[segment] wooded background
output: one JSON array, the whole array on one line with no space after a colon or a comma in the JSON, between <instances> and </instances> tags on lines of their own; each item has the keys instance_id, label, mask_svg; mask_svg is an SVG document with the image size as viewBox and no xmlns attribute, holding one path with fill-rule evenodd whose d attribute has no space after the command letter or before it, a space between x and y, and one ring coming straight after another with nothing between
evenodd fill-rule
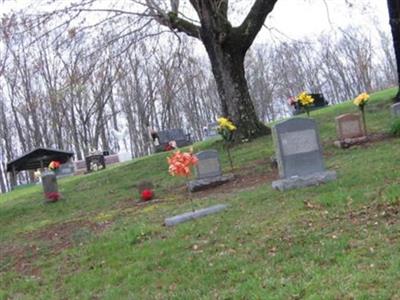
<instances>
[{"instance_id":1,"label":"wooded background","mask_svg":"<svg viewBox=\"0 0 400 300\"><path fill-rule=\"evenodd\" d=\"M153 151L145 124L160 130L179 127L189 132L196 141L202 139L203 127L220 116L218 95L208 60L201 49L194 47L188 37L170 32L152 37L134 34L113 36L112 22L107 32L94 36L80 30L49 30L30 26L29 18L15 17L2 18L0 38L0 188L2 193L10 187L5 171L5 163L37 147L51 147L75 152L75 159L81 159L92 149L107 150L111 152L128 151L135 157L146 155ZM331 105L349 99L365 91L369 92L397 85L396 64L391 34L378 29L372 34L356 27L307 39L282 41L277 39L274 43L253 45L246 57L246 75L252 98L259 118L265 122L270 122L291 112L287 100L302 91L323 93ZM30 180L26 174L21 174L20 181Z\"/></svg>"}]
</instances>

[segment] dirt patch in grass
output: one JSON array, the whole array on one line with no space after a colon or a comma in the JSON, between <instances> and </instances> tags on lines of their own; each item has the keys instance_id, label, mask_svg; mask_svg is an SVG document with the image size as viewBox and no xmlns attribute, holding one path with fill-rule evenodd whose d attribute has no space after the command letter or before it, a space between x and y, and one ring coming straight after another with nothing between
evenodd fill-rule
<instances>
[{"instance_id":1,"label":"dirt patch in grass","mask_svg":"<svg viewBox=\"0 0 400 300\"><path fill-rule=\"evenodd\" d=\"M209 189L192 193L193 198L222 197L245 190L248 190L258 186L267 184L278 178L278 170L271 167L269 160L260 160L254 162L250 165L235 167L232 173L235 175L234 179L224 184L209 188ZM183 195L185 198L188 192L186 185L181 185L170 189L166 192L173 197L179 197ZM266 166L264 167L260 168L260 166Z\"/></svg>"},{"instance_id":2,"label":"dirt patch in grass","mask_svg":"<svg viewBox=\"0 0 400 300\"><path fill-rule=\"evenodd\" d=\"M366 143L358 145L361 147L368 147L376 143L382 142L384 141L393 139L394 137L388 133L373 133L368 135L368 140Z\"/></svg>"},{"instance_id":3,"label":"dirt patch in grass","mask_svg":"<svg viewBox=\"0 0 400 300\"><path fill-rule=\"evenodd\" d=\"M278 178L277 172L272 172L265 174L235 174L235 178L231 181L222 185L206 190L193 193L194 198L201 198L208 197L216 195L221 196L227 195L239 192L243 190L248 190L269 183Z\"/></svg>"},{"instance_id":4,"label":"dirt patch in grass","mask_svg":"<svg viewBox=\"0 0 400 300\"><path fill-rule=\"evenodd\" d=\"M77 220L63 223L53 224L41 229L17 236L14 241L6 245L0 244L0 263L1 271L13 270L18 273L29 276L40 276L40 269L34 266L35 261L40 257L47 256L53 256L62 252L63 250L85 242L85 240L90 239L106 229L111 225L111 221L97 222L93 222L86 220Z\"/></svg>"}]
</instances>

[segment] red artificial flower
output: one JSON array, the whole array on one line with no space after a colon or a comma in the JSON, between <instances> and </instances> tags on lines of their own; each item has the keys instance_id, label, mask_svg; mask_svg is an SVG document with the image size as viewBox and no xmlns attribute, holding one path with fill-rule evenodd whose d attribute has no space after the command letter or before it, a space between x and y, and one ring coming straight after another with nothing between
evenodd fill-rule
<instances>
[{"instance_id":1,"label":"red artificial flower","mask_svg":"<svg viewBox=\"0 0 400 300\"><path fill-rule=\"evenodd\" d=\"M56 169L60 168L61 163L58 161L51 161L48 167L49 169L54 170L58 170Z\"/></svg>"},{"instance_id":2,"label":"red artificial flower","mask_svg":"<svg viewBox=\"0 0 400 300\"><path fill-rule=\"evenodd\" d=\"M51 202L55 202L59 200L60 198L60 193L56 192L47 192L49 193L45 193L45 198Z\"/></svg>"},{"instance_id":3,"label":"red artificial flower","mask_svg":"<svg viewBox=\"0 0 400 300\"><path fill-rule=\"evenodd\" d=\"M167 151L165 152L170 151L174 149L171 145L168 144L164 147L164 151Z\"/></svg>"},{"instance_id":4,"label":"red artificial flower","mask_svg":"<svg viewBox=\"0 0 400 300\"><path fill-rule=\"evenodd\" d=\"M154 195L153 191L150 189L144 189L141 194L141 199L144 201L148 201L152 199Z\"/></svg>"},{"instance_id":5,"label":"red artificial flower","mask_svg":"<svg viewBox=\"0 0 400 300\"><path fill-rule=\"evenodd\" d=\"M172 156L167 158L167 160L169 164L169 173L173 176L189 176L191 172L190 167L196 164L198 161L197 157L190 152L188 153L185 152L181 153L180 151L176 151L171 155Z\"/></svg>"}]
</instances>

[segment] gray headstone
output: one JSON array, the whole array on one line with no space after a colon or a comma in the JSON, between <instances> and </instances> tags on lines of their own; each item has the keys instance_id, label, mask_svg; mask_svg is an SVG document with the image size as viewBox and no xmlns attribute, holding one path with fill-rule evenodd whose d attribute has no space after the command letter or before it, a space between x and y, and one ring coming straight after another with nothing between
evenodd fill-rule
<instances>
[{"instance_id":1,"label":"gray headstone","mask_svg":"<svg viewBox=\"0 0 400 300\"><path fill-rule=\"evenodd\" d=\"M313 119L305 118L295 118L276 124L273 128L273 136L276 149L276 157L278 165L279 173L281 179L273 182L271 187L283 191L289 189L307 186L314 185L332 180L336 178L336 173L333 171L325 171L322 153L322 149L316 123Z\"/></svg>"},{"instance_id":2,"label":"gray headstone","mask_svg":"<svg viewBox=\"0 0 400 300\"><path fill-rule=\"evenodd\" d=\"M159 142L161 144L165 144L171 141L182 142L180 141L185 141L187 140L187 136L184 131L183 129L179 128L175 129L171 129L165 130L158 132Z\"/></svg>"},{"instance_id":3,"label":"gray headstone","mask_svg":"<svg viewBox=\"0 0 400 300\"><path fill-rule=\"evenodd\" d=\"M215 150L208 150L197 153L196 156L198 158L198 162L195 167L196 173L196 179L201 179L213 177L217 177L222 175L222 172L218 154L219 153Z\"/></svg>"},{"instance_id":4,"label":"gray headstone","mask_svg":"<svg viewBox=\"0 0 400 300\"><path fill-rule=\"evenodd\" d=\"M183 130L184 129L179 128L177 129L171 129L169 130L169 134L170 140L180 141L181 140L185 140L186 138L185 134Z\"/></svg>"},{"instance_id":5,"label":"gray headstone","mask_svg":"<svg viewBox=\"0 0 400 300\"><path fill-rule=\"evenodd\" d=\"M365 131L364 131L360 114L343 114L335 118L338 139L341 140L357 138L365 136Z\"/></svg>"},{"instance_id":6,"label":"gray headstone","mask_svg":"<svg viewBox=\"0 0 400 300\"><path fill-rule=\"evenodd\" d=\"M54 194L58 193L58 189L57 178L55 174L56 173L50 172L42 175L42 181L43 191L47 202L51 202L51 200L54 196Z\"/></svg>"},{"instance_id":7,"label":"gray headstone","mask_svg":"<svg viewBox=\"0 0 400 300\"><path fill-rule=\"evenodd\" d=\"M273 135L276 148L277 159L280 178L289 178L293 176L299 176L308 175L317 172L321 172L325 170L322 155L322 150L316 124L314 120L306 118L295 118L276 124L273 129Z\"/></svg>"},{"instance_id":8,"label":"gray headstone","mask_svg":"<svg viewBox=\"0 0 400 300\"><path fill-rule=\"evenodd\" d=\"M170 140L169 136L168 131L160 131L158 134L159 139L159 143L161 144L168 143Z\"/></svg>"},{"instance_id":9,"label":"gray headstone","mask_svg":"<svg viewBox=\"0 0 400 300\"><path fill-rule=\"evenodd\" d=\"M393 116L396 117L400 117L400 103L396 103L392 105L391 106L391 111Z\"/></svg>"}]
</instances>

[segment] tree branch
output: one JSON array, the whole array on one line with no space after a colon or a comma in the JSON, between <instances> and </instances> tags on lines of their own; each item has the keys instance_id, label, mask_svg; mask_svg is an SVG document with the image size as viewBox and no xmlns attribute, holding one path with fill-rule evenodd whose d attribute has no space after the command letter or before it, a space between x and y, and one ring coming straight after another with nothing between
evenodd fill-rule
<instances>
[{"instance_id":1,"label":"tree branch","mask_svg":"<svg viewBox=\"0 0 400 300\"><path fill-rule=\"evenodd\" d=\"M167 13L156 3L152 0L146 0L147 5L150 10L154 15L154 17L160 24L184 33L192 37L200 38L200 28L194 24L184 19L179 17L177 12L171 11Z\"/></svg>"},{"instance_id":2,"label":"tree branch","mask_svg":"<svg viewBox=\"0 0 400 300\"><path fill-rule=\"evenodd\" d=\"M249 48L263 25L267 16L272 10L274 6L278 0L256 0L247 16L243 22L238 28L241 35L241 39L243 47Z\"/></svg>"},{"instance_id":3,"label":"tree branch","mask_svg":"<svg viewBox=\"0 0 400 300\"><path fill-rule=\"evenodd\" d=\"M173 12L169 12L167 16L169 17L166 19L162 17L159 21L161 24L167 26L180 32L183 32L192 37L194 37L200 39L200 27L190 22L179 17L174 13Z\"/></svg>"}]
</instances>

